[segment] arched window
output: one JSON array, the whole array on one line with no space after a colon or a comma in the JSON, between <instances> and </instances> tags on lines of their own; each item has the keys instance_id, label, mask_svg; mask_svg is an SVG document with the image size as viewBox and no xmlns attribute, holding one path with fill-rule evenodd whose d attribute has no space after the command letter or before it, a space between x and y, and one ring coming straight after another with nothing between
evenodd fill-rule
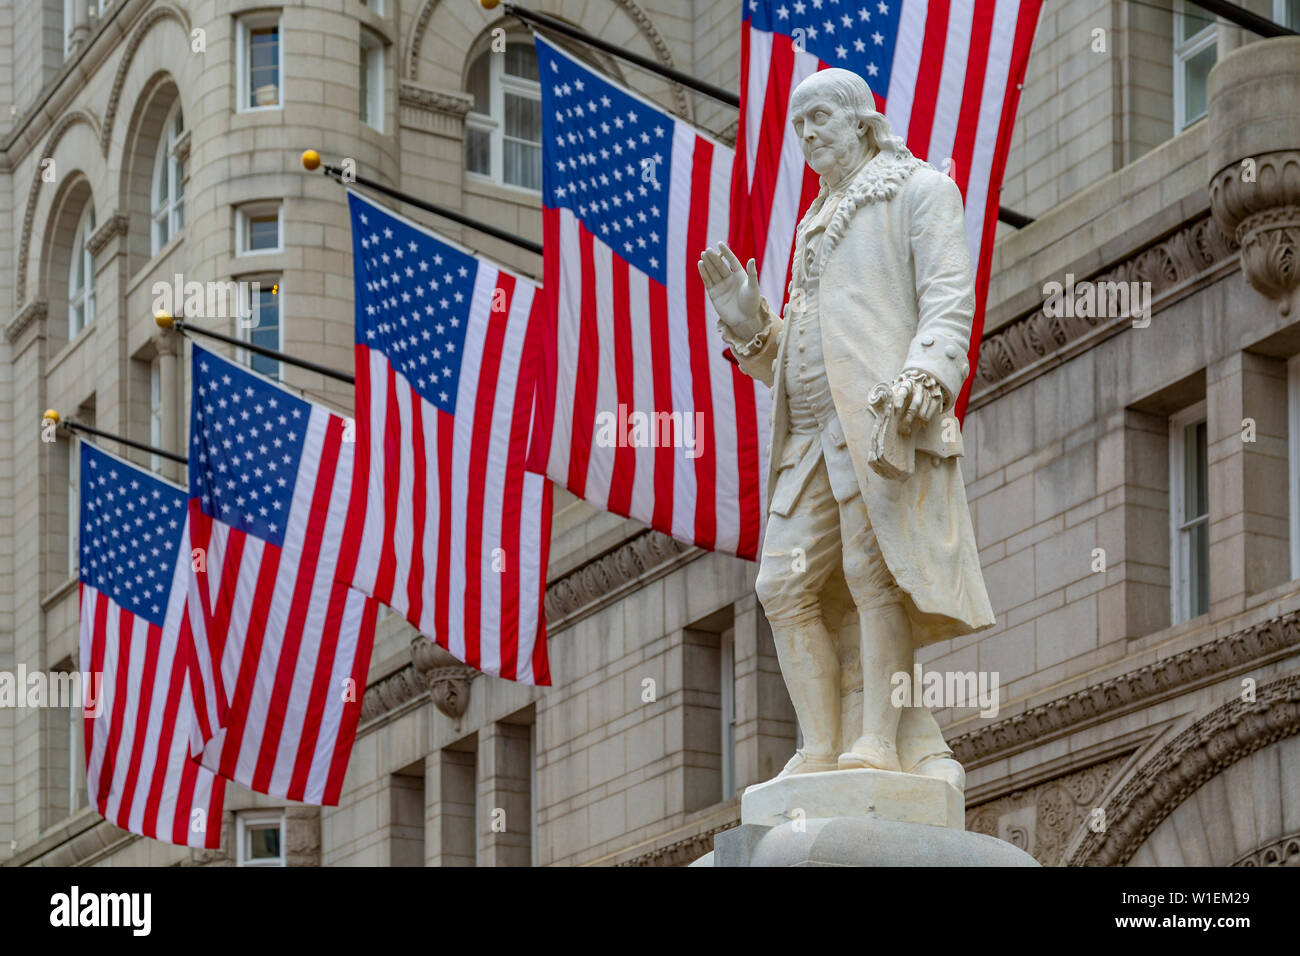
<instances>
[{"instance_id":1,"label":"arched window","mask_svg":"<svg viewBox=\"0 0 1300 956\"><path fill-rule=\"evenodd\" d=\"M499 183L541 191L541 99L536 50L531 42L510 40L503 53L486 49L472 61L468 75L468 91L474 96L474 105L466 118L466 166L470 173Z\"/></svg>"},{"instance_id":2,"label":"arched window","mask_svg":"<svg viewBox=\"0 0 1300 956\"><path fill-rule=\"evenodd\" d=\"M89 248L89 240L95 229L93 202L88 200L77 227L73 244L73 250L68 272L68 330L70 340L93 321L95 313L95 268L94 257Z\"/></svg>"},{"instance_id":3,"label":"arched window","mask_svg":"<svg viewBox=\"0 0 1300 956\"><path fill-rule=\"evenodd\" d=\"M152 183L152 233L151 254L156 254L184 225L184 200L183 193L184 163L176 154L176 146L184 131L182 112L178 103L166 120L155 159Z\"/></svg>"}]
</instances>

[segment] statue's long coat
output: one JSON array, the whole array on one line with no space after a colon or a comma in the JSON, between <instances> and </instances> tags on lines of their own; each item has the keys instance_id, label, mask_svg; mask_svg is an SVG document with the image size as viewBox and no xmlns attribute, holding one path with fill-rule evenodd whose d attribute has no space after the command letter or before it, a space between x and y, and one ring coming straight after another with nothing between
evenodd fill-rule
<instances>
[{"instance_id":1,"label":"statue's long coat","mask_svg":"<svg viewBox=\"0 0 1300 956\"><path fill-rule=\"evenodd\" d=\"M918 647L992 625L994 618L982 576L958 457L963 445L950 409L969 370L967 353L974 311L974 288L960 193L954 181L908 154L884 151L865 164L853 179L821 242L819 321L832 396L881 553L900 587L910 596L914 643ZM947 410L914 434L916 450L916 472L904 481L887 481L870 469L867 458L875 417L867 398L875 385L889 382L906 368L928 371L947 392ZM760 305L766 336L761 349L745 357L725 327L719 327L744 371L773 387L771 461L767 484L769 505L779 469L795 464L784 455L790 430L784 384L785 340L782 322L764 298ZM804 270L794 270L791 297L797 295ZM796 239L795 263L803 262L802 236Z\"/></svg>"}]
</instances>

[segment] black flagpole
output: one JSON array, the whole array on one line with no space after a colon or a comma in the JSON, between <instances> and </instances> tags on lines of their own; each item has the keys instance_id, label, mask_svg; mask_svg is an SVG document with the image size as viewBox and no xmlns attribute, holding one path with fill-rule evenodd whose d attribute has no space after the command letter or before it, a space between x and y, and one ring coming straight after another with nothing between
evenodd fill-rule
<instances>
[{"instance_id":1,"label":"black flagpole","mask_svg":"<svg viewBox=\"0 0 1300 956\"><path fill-rule=\"evenodd\" d=\"M155 321L161 328L174 330L180 334L200 335L300 368L352 385L356 383L353 375L303 359L297 358L286 353L218 332L189 324L164 312L159 312L155 317Z\"/></svg>"},{"instance_id":2,"label":"black flagpole","mask_svg":"<svg viewBox=\"0 0 1300 956\"><path fill-rule=\"evenodd\" d=\"M54 421L58 426L74 433L85 433L110 440L126 446L158 456L188 466L188 458L180 455L72 420L63 420L55 409L50 409L45 412L44 419Z\"/></svg>"}]
</instances>

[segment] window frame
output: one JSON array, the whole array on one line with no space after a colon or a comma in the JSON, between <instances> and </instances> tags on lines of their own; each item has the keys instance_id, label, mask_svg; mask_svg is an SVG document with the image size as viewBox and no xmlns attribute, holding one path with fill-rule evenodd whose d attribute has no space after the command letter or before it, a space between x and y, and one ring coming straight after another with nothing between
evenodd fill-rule
<instances>
[{"instance_id":1,"label":"window frame","mask_svg":"<svg viewBox=\"0 0 1300 956\"><path fill-rule=\"evenodd\" d=\"M236 867L287 867L285 852L285 813L283 808L271 810L240 811L236 816ZM252 829L269 829L268 824L275 824L279 831L279 857L271 859L254 859L246 855L245 848L247 836Z\"/></svg>"},{"instance_id":2,"label":"window frame","mask_svg":"<svg viewBox=\"0 0 1300 956\"><path fill-rule=\"evenodd\" d=\"M380 133L384 133L386 124L385 93L385 84L387 60L387 44L379 35L363 27L361 31L359 47L359 117L362 123Z\"/></svg>"},{"instance_id":3,"label":"window frame","mask_svg":"<svg viewBox=\"0 0 1300 956\"><path fill-rule=\"evenodd\" d=\"M1291 579L1300 578L1300 354L1288 360L1288 464Z\"/></svg>"},{"instance_id":4,"label":"window frame","mask_svg":"<svg viewBox=\"0 0 1300 956\"><path fill-rule=\"evenodd\" d=\"M184 229L184 172L181 161L176 155L178 147L185 135L184 112L178 99L168 111L155 155L150 184L150 227L151 257L156 256ZM166 176L166 189L163 198L159 199L159 182ZM160 233L165 230L165 236Z\"/></svg>"},{"instance_id":5,"label":"window frame","mask_svg":"<svg viewBox=\"0 0 1300 956\"><path fill-rule=\"evenodd\" d=\"M1180 40L1182 24L1188 17L1186 0L1177 0L1173 8L1172 41L1174 77L1174 130L1175 136L1208 114L1202 113L1190 118L1186 115L1187 103L1187 92L1185 78L1186 63L1209 47L1217 47L1217 23L1213 20L1203 29L1188 39Z\"/></svg>"},{"instance_id":6,"label":"window frame","mask_svg":"<svg viewBox=\"0 0 1300 956\"><path fill-rule=\"evenodd\" d=\"M284 252L284 220L283 203L277 200L268 200L242 204L236 207L236 257L278 254ZM277 220L276 246L268 249L251 249L251 220L264 218L273 210Z\"/></svg>"},{"instance_id":7,"label":"window frame","mask_svg":"<svg viewBox=\"0 0 1300 956\"><path fill-rule=\"evenodd\" d=\"M1209 442L1207 409L1206 400L1202 400L1171 415L1169 419L1169 456L1170 597L1171 625L1178 625L1202 615L1192 614L1191 549L1186 545L1190 540L1190 528L1201 523L1206 525L1207 554L1207 591L1205 598L1206 612L1209 608L1208 528L1210 523L1208 450ZM1184 518L1186 501L1185 462L1187 453L1185 428L1201 423L1207 424L1207 464L1205 476L1207 510L1205 514L1189 520Z\"/></svg>"},{"instance_id":8,"label":"window frame","mask_svg":"<svg viewBox=\"0 0 1300 956\"><path fill-rule=\"evenodd\" d=\"M236 113L256 113L283 109L285 100L284 32L281 12L254 13L237 16L236 69ZM275 104L259 105L250 105L256 91L251 86L251 52L253 31L274 29L276 33L276 74L277 100Z\"/></svg>"},{"instance_id":9,"label":"window frame","mask_svg":"<svg viewBox=\"0 0 1300 956\"><path fill-rule=\"evenodd\" d=\"M247 313L251 315L251 303L249 298L252 292L251 283L258 282L258 294L267 286L273 287L282 283L282 274L256 274L234 278L238 292L239 302L235 317L235 333L237 338L251 343L255 326L245 326L241 319ZM283 382L284 363L277 360L274 374L253 367L253 359L261 357L242 347L237 349L236 360L250 370L278 382ZM284 336L285 320L283 290L276 292L277 316L277 338L274 349L284 352Z\"/></svg>"},{"instance_id":10,"label":"window frame","mask_svg":"<svg viewBox=\"0 0 1300 956\"><path fill-rule=\"evenodd\" d=\"M95 257L90 250L90 240L96 228L93 198L87 200L78 221L74 235L72 254L69 260L67 318L69 342L94 322L96 309L95 274ZM74 288L74 280L79 275L82 283Z\"/></svg>"},{"instance_id":11,"label":"window frame","mask_svg":"<svg viewBox=\"0 0 1300 956\"><path fill-rule=\"evenodd\" d=\"M1294 23L1288 22L1287 11L1287 0L1273 0L1272 20L1279 25L1292 30L1300 31L1300 15L1297 16L1297 22Z\"/></svg>"},{"instance_id":12,"label":"window frame","mask_svg":"<svg viewBox=\"0 0 1300 956\"><path fill-rule=\"evenodd\" d=\"M482 57L486 57L488 64L488 82L489 114L478 113L472 106L465 116L466 131L473 129L487 133L489 139L488 160L489 173L484 173L470 170L467 162L468 138L466 134L463 154L466 176L473 182L485 183L518 191L529 196L540 196L542 190L505 181L504 147L507 137L505 131L505 97L507 93L531 99L541 105L541 82L505 73L505 52L495 53L486 46L469 60L470 69ZM506 44L523 43L524 39L519 34L506 34ZM468 85L468 71L464 81ZM509 137L514 141L521 141L516 137ZM541 139L536 144L540 150Z\"/></svg>"}]
</instances>

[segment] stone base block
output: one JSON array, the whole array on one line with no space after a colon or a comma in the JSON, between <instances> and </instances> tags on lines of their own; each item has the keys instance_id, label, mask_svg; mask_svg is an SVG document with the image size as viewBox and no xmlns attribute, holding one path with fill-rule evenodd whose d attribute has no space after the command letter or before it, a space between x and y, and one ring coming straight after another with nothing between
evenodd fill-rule
<instances>
[{"instance_id":1,"label":"stone base block","mask_svg":"<svg viewBox=\"0 0 1300 956\"><path fill-rule=\"evenodd\" d=\"M1039 866L1032 857L1010 844L990 836L947 827L898 822L877 817L855 817L787 822L775 828L746 824L721 833L714 838L715 850L690 865L694 866Z\"/></svg>"},{"instance_id":2,"label":"stone base block","mask_svg":"<svg viewBox=\"0 0 1300 956\"><path fill-rule=\"evenodd\" d=\"M946 781L910 774L871 769L857 769L793 775L748 787L742 795L741 823L777 827L789 822L817 818L858 818L877 817L904 823L964 830L964 795Z\"/></svg>"}]
</instances>

